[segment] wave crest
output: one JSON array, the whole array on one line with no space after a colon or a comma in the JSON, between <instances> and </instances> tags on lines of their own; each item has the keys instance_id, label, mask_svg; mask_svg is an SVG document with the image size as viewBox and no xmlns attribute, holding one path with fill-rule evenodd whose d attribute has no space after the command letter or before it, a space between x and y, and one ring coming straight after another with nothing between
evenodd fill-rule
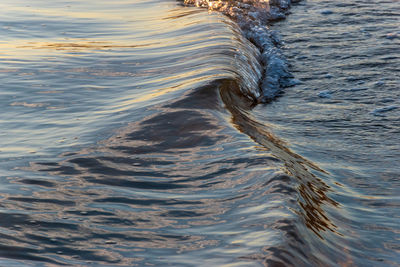
<instances>
[{"instance_id":1,"label":"wave crest","mask_svg":"<svg viewBox=\"0 0 400 267\"><path fill-rule=\"evenodd\" d=\"M235 21L241 29L244 36L249 40L257 47L261 54L259 60L262 67L262 73L257 90L260 92L257 97L257 102L267 102L273 99L282 93L282 89L295 84L293 77L290 72L288 63L281 50L282 43L276 31L270 30L269 25L273 22L285 18L292 2L298 2L287 0L274 0L270 1L256 0L219 1L201 0L185 0L184 4L207 8L212 11L217 11L226 15Z\"/></svg>"}]
</instances>

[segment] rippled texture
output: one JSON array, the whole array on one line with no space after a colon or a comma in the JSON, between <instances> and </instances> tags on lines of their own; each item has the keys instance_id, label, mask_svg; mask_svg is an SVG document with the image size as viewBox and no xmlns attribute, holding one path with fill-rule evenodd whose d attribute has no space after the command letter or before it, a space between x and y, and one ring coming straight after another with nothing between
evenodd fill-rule
<instances>
[{"instance_id":1,"label":"rippled texture","mask_svg":"<svg viewBox=\"0 0 400 267\"><path fill-rule=\"evenodd\" d=\"M313 57L307 53L320 45L316 40L332 33L348 11L347 4L310 2L294 7L293 19L273 27L282 29L287 45L283 54L279 34L268 25L286 17L291 1L254 2L250 1L186 2L215 12L174 1L84 1L19 3L4 0L0 5L5 14L0 26L0 34L4 37L0 45L0 75L4 82L0 98L2 105L0 162L1 178L0 263L7 266L85 265L106 266L225 266L377 266L395 265L398 254L396 215L397 200L396 137L396 102L389 105L369 105L365 121L346 124L316 117L353 108L354 98L334 100L332 91L320 90L321 68L331 68L323 73L333 87L340 83L333 74L337 58L328 63L316 60L327 54L327 61L336 51L329 45ZM370 118L377 118L394 132L376 152L383 160L377 161L361 147L352 147L361 136L342 134L358 131L369 148L374 146L372 135L366 130ZM390 53L398 41L396 32L389 30L390 12L368 12L373 7L366 5L364 14L357 17L387 15L386 22L376 29ZM292 79L284 53L293 65L293 72L303 83L287 90L283 97L267 105L254 106L256 102L269 102L281 93L283 87L299 83ZM387 89L396 84L389 74L380 85ZM386 186L385 198L368 190ZM331 31L315 30L322 18ZM397 66L388 64L385 73L394 73ZM382 66L367 65L378 74ZM338 42L329 36L325 40L333 46ZM319 103L320 114L315 115L315 102ZM393 3L385 1L380 8L385 9ZM386 115L387 125L378 115ZM388 57L396 62L397 54ZM364 90L347 90L348 94ZM369 17L367 23L378 23ZM353 57L358 49L348 52ZM311 97L302 97L312 91ZM383 172L389 166L392 172Z\"/></svg>"},{"instance_id":2,"label":"rippled texture","mask_svg":"<svg viewBox=\"0 0 400 267\"><path fill-rule=\"evenodd\" d=\"M261 75L258 50L244 38L235 23L217 13L209 14L204 10L179 6L174 2L126 2L117 3L97 2L95 8L89 3L72 2L69 7L63 4L39 2L34 6L17 6L11 3L1 3L9 19L2 22L2 34L9 37L2 44L2 77L6 85L1 92L5 115L2 121L2 223L1 255L6 265L39 265L43 263L67 264L124 265L164 264L192 265L197 262L255 264L253 256L263 246L281 243L280 231L265 225L269 217L269 224L287 225L295 219L284 219L292 215L280 197L273 201L266 201L272 196L265 192L266 187L278 197L281 190L277 182L291 180L280 171L281 162L263 149L257 150L253 141L232 126L218 89L224 87L247 107L253 103L247 96L259 92L258 85ZM275 213L262 212L276 206Z\"/></svg>"},{"instance_id":3,"label":"rippled texture","mask_svg":"<svg viewBox=\"0 0 400 267\"><path fill-rule=\"evenodd\" d=\"M293 73L302 83L287 91L283 97L265 107L256 107L255 114L259 120L268 122L274 133L288 142L293 150L315 162L330 174L324 181L334 189L335 193L332 197L342 205L339 212L331 217L344 237L331 239L336 247L337 259L333 262L346 266L397 266L400 258L399 242L400 172L400 103L399 76L400 64L399 5L398 1L337 1L333 2L307 1L296 6L295 10L287 20L275 26L281 30L282 38L285 42L285 53L292 64Z\"/></svg>"}]
</instances>

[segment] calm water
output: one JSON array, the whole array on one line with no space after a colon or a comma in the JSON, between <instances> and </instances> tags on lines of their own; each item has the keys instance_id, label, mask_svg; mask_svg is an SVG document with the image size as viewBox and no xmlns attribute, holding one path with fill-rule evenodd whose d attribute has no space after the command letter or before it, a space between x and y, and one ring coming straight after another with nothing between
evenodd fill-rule
<instances>
[{"instance_id":1,"label":"calm water","mask_svg":"<svg viewBox=\"0 0 400 267\"><path fill-rule=\"evenodd\" d=\"M290 1L251 2L161 1L49 1L3 0L0 4L0 75L2 83L0 88L0 266L53 266L58 265L133 266L397 266L400 261L399 214L400 198L400 93L399 88L400 52L399 6L397 1L304 1L290 6Z\"/></svg>"}]
</instances>

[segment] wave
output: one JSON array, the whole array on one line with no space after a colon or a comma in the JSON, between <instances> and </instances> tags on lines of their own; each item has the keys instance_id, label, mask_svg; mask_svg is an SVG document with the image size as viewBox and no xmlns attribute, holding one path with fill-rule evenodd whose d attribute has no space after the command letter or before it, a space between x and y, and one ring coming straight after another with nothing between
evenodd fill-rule
<instances>
[{"instance_id":1,"label":"wave","mask_svg":"<svg viewBox=\"0 0 400 267\"><path fill-rule=\"evenodd\" d=\"M238 24L242 31L244 36L254 44L259 49L260 53L259 61L262 66L262 75L259 81L259 89L260 93L255 93L256 89L252 89L250 96L256 98L257 102L268 102L281 94L283 88L295 85L298 81L294 79L289 70L288 63L280 48L282 46L282 42L277 32L273 30L269 29L268 25L278 20L285 19L292 2L297 2L299 1L283 0L262 1L258 0L230 1L185 0L184 4L207 8L212 11L217 11L226 15L232 19ZM244 93L248 95L249 90L245 89Z\"/></svg>"},{"instance_id":2,"label":"wave","mask_svg":"<svg viewBox=\"0 0 400 267\"><path fill-rule=\"evenodd\" d=\"M324 204L329 204L338 207L338 203L327 196L325 192L330 191L329 187L319 178L312 173L309 168L321 173L327 173L308 160L293 152L280 140L272 134L264 124L257 121L248 110L255 104L248 102L240 96L241 92L247 97L251 91L253 97L257 96L257 102L269 102L282 93L282 89L296 84L297 82L289 70L289 65L280 48L282 44L277 31L272 30L267 26L276 21L285 19L291 4L300 1L282 0L263 1L257 0L231 1L184 0L185 5L192 5L223 13L235 21L241 29L244 36L259 49L260 53L258 59L262 68L262 75L254 76L259 78L259 86L260 96L246 86L246 79L240 83L228 80L222 81L220 87L221 98L225 105L232 115L232 121L240 131L250 136L253 140L272 152L274 156L285 163L286 172L291 176L297 178L301 185L298 193L302 196L304 202L300 205L303 211L302 216L307 225L317 236L321 237L319 231L328 229L336 233L335 226L320 207ZM246 69L241 68L240 73L247 74Z\"/></svg>"},{"instance_id":3,"label":"wave","mask_svg":"<svg viewBox=\"0 0 400 267\"><path fill-rule=\"evenodd\" d=\"M27 178L11 177L12 183L29 187L31 191L29 196L23 191L5 197L10 211L2 214L6 222L1 225L8 231L19 232L14 236L5 234L4 239L13 241L13 245L2 247L15 253L4 257L18 260L80 265L89 261L105 266L114 265L131 266L135 264L163 266L172 263L177 266L193 266L198 262L211 265L230 264L248 266L261 263L272 266L287 266L330 265L328 254L344 256L335 246L323 246L321 240L330 234L337 235L338 231L325 207L334 208L339 205L329 197L332 189L318 176L326 173L319 167L292 151L263 124L251 116L251 110L257 103L270 101L279 95L284 87L292 85L294 81L280 47L282 43L276 32L268 28L268 24L285 17L290 5L290 1L254 2L248 1L186 2L187 5L194 5L221 12L233 20L223 17L218 33L223 34L210 39L206 21L197 11L172 11L167 18L178 21L179 28L172 33L167 29L164 43L140 47L138 54L147 56L140 61L130 62L126 77L139 80L120 98L114 98L115 91L106 95L112 104L102 109L111 115L126 111L129 122L95 145L62 153L55 159L31 161L28 170L40 174ZM106 70L99 73L82 70L86 74L96 78L103 76ZM72 48L105 50L103 46L88 47L84 44ZM121 60L112 66L121 76ZM62 44L62 48L71 49L70 45ZM126 46L119 45L114 47L126 50ZM174 40L183 32L181 40Z\"/></svg>"}]
</instances>

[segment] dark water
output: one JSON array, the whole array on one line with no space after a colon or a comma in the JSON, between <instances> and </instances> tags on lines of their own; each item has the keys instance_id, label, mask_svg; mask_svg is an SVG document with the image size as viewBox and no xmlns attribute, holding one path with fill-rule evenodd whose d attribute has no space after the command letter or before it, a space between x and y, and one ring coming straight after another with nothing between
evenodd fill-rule
<instances>
[{"instance_id":1,"label":"dark water","mask_svg":"<svg viewBox=\"0 0 400 267\"><path fill-rule=\"evenodd\" d=\"M133 266L395 266L399 263L400 128L399 61L399 6L395 1L347 2L305 1L292 6L289 13L290 2L223 2L127 1L34 1L2 1L0 21L0 75L1 79L0 162L0 266L52 266L56 265Z\"/></svg>"}]
</instances>

